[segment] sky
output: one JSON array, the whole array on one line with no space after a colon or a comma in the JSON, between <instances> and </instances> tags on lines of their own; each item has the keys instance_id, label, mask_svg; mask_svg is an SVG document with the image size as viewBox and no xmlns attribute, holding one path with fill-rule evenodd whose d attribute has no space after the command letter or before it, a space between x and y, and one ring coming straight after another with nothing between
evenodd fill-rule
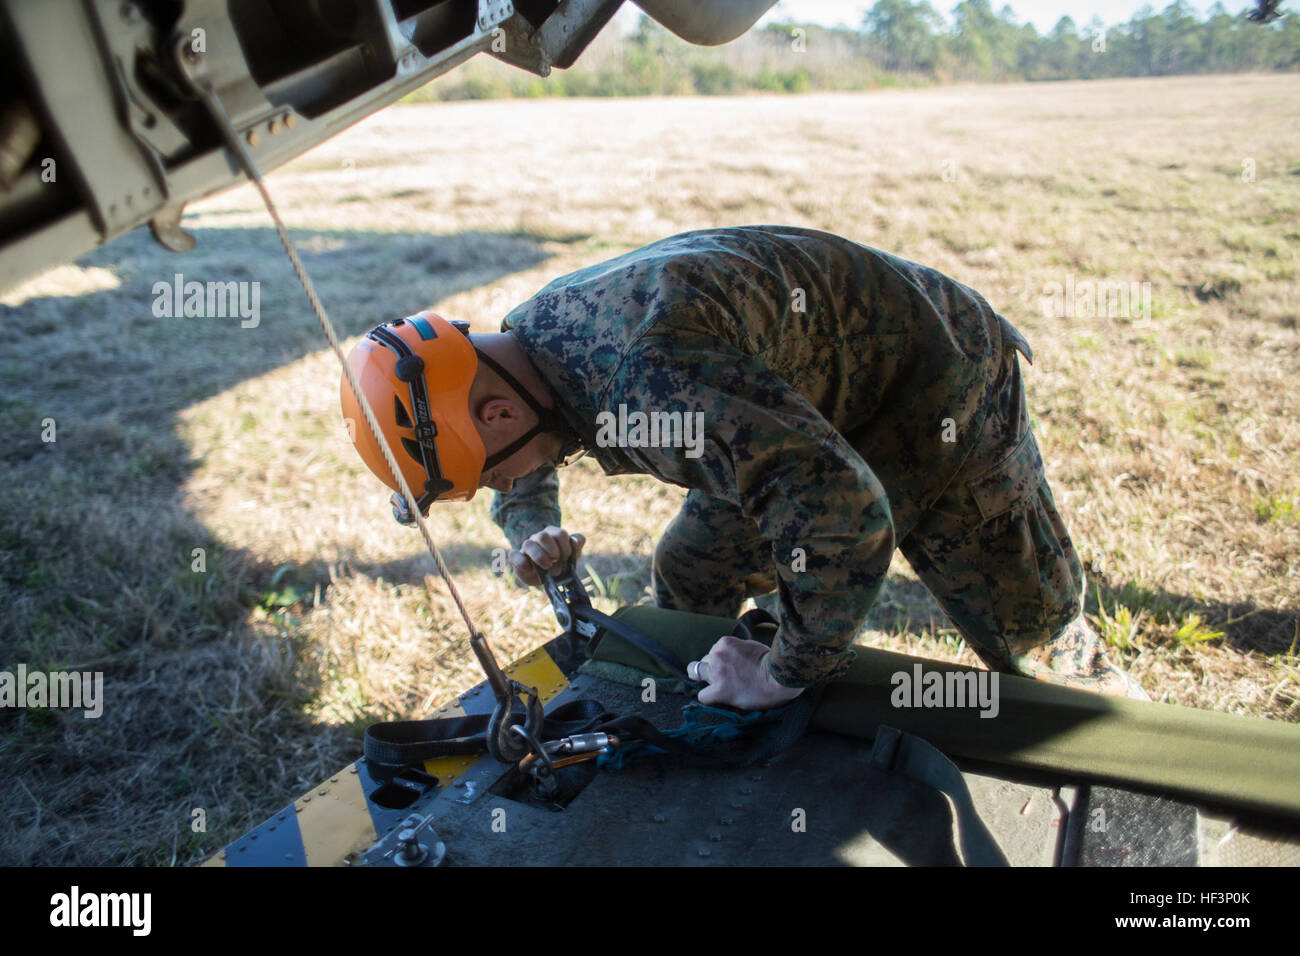
<instances>
[{"instance_id":1,"label":"sky","mask_svg":"<svg viewBox=\"0 0 1300 956\"><path fill-rule=\"evenodd\" d=\"M1143 0L989 0L993 9L997 11L1009 4L1022 22L1032 22L1040 34L1049 32L1062 15L1068 15L1082 28L1097 14L1108 27L1127 21L1144 5ZM817 23L827 26L845 26L857 28L864 12L872 6L871 0L781 0L758 21L758 25L792 19ZM1232 14L1255 6L1254 0L1222 0L1224 7ZM932 6L951 22L950 12L959 0L930 0ZM631 3L625 3L617 16L635 23L641 12ZM1215 0L1188 0L1188 4L1202 19ZM1158 11L1168 5L1169 0L1151 0L1149 6Z\"/></svg>"}]
</instances>

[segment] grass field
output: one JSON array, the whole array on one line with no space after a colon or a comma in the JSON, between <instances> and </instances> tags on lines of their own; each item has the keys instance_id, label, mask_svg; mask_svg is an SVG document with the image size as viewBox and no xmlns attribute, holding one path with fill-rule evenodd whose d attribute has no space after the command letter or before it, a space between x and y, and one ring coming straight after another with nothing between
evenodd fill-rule
<instances>
[{"instance_id":1,"label":"grass field","mask_svg":"<svg viewBox=\"0 0 1300 956\"><path fill-rule=\"evenodd\" d=\"M379 114L269 178L332 316L346 335L427 306L491 331L504 313L557 275L684 229L781 222L829 230L938 268L979 290L1024 331L1036 353L1026 387L1057 500L1091 571L1090 614L1152 698L1213 710L1300 721L1300 330L1300 76L1132 80L804 96L456 103L403 106ZM386 494L349 445L338 411L338 372L253 190L244 187L193 206L186 220L199 249L175 257L140 232L1 296L6 333L1 345L0 667L104 672L104 715L95 721L58 709L0 710L1 863L195 863L360 753L359 729L374 719L421 716L478 676L461 624L416 535L391 521ZM563 476L566 527L585 533L604 608L647 599L650 553L684 493L648 478L606 478L584 461ZM470 505L435 510L431 526L478 623L508 660L555 633L547 602L492 572L492 550L503 545L483 493ZM900 557L860 641L929 656L977 663ZM154 285L180 273L188 280L259 282L261 319L156 317ZM1092 307L1091 290L1142 290ZM1052 310L1056 289L1073 291L1070 309Z\"/></svg>"}]
</instances>

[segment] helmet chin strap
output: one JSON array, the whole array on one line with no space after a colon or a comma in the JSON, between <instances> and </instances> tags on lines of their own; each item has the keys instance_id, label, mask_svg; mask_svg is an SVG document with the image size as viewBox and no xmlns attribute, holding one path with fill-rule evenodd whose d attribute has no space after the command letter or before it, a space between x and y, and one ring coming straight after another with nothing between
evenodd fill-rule
<instances>
[{"instance_id":1,"label":"helmet chin strap","mask_svg":"<svg viewBox=\"0 0 1300 956\"><path fill-rule=\"evenodd\" d=\"M521 383L499 363L479 349L474 347L479 359L485 363L513 389L537 415L539 420L537 424L525 434L488 458L484 464L484 471L493 468L513 455L539 434L554 433L567 438L572 434L572 430L555 408L543 408Z\"/></svg>"}]
</instances>

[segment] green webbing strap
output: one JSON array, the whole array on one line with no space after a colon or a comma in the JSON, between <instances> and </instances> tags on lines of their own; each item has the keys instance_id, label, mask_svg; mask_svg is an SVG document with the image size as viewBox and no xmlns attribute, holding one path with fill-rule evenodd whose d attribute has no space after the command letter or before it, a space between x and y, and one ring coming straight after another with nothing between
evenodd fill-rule
<instances>
[{"instance_id":1,"label":"green webbing strap","mask_svg":"<svg viewBox=\"0 0 1300 956\"><path fill-rule=\"evenodd\" d=\"M857 657L844 677L828 686L810 724L813 729L870 739L883 724L923 738L947 755L1153 788L1231 805L1300 817L1300 726L1262 718L1223 714L1172 705L1108 697L1005 674L998 675L997 716L984 718L975 707L893 707L897 673L912 674L919 663L926 672L988 673L978 669L857 646ZM697 660L736 625L733 620L639 606L620 610L616 616L668 646L683 660ZM593 659L614 661L656 675L653 660L600 633L589 649Z\"/></svg>"},{"instance_id":2,"label":"green webbing strap","mask_svg":"<svg viewBox=\"0 0 1300 956\"><path fill-rule=\"evenodd\" d=\"M878 769L898 773L941 792L948 798L952 806L957 848L965 866L1010 866L976 811L964 778L960 770L938 750L920 738L900 731L893 727L881 726L876 733L871 761Z\"/></svg>"}]
</instances>

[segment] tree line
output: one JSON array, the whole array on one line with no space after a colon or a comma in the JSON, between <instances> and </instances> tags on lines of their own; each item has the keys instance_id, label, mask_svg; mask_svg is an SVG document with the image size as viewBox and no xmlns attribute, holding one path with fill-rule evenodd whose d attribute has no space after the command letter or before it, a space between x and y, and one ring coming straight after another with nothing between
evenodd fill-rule
<instances>
[{"instance_id":1,"label":"tree line","mask_svg":"<svg viewBox=\"0 0 1300 956\"><path fill-rule=\"evenodd\" d=\"M1051 80L1255 71L1292 70L1300 67L1300 20L1291 15L1267 24L1252 23L1244 14L1231 15L1217 2L1202 21L1188 4L1178 0L1158 12L1146 6L1126 22L1108 28L1097 17L1081 29L1069 16L1062 16L1048 34L1040 35L1032 24L1019 24L1009 5L996 14L987 0L964 0L953 9L953 25L949 30L930 3L907 0L878 0L863 20L864 51L885 70L943 78L989 80Z\"/></svg>"},{"instance_id":2,"label":"tree line","mask_svg":"<svg viewBox=\"0 0 1300 956\"><path fill-rule=\"evenodd\" d=\"M1044 35L1031 24L1019 22L1009 5L995 13L989 0L963 0L953 9L951 26L927 0L876 0L857 30L791 22L765 25L722 47L692 47L644 15L627 37L606 29L572 67L541 78L486 57L477 57L409 98L446 100L507 97L732 94L750 91L797 92L858 89L965 81L1038 81L1239 72L1300 70L1300 15L1293 13L1262 25L1215 4L1202 19L1182 0L1176 0L1159 12L1145 6L1126 22L1108 27L1097 18L1081 27L1065 15Z\"/></svg>"}]
</instances>

